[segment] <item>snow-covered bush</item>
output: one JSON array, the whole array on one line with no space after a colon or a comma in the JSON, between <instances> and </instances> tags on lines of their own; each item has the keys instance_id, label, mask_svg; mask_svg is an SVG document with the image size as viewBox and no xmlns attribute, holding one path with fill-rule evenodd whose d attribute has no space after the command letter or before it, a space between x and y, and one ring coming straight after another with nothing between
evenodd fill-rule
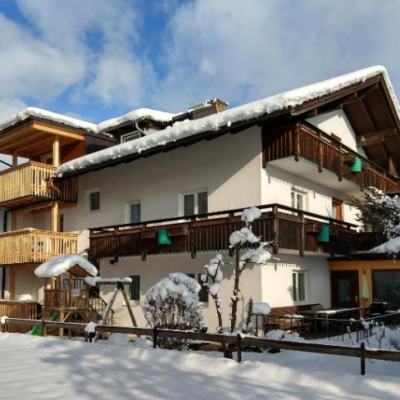
<instances>
[{"instance_id":1,"label":"snow-covered bush","mask_svg":"<svg viewBox=\"0 0 400 400\"><path fill-rule=\"evenodd\" d=\"M200 308L201 304L199 300L199 292L201 288L198 282L183 273L171 273L169 276L164 278L149 289L146 294L145 299L141 304L144 315L148 323L152 327L171 329L185 330L202 327L203 322L203 316ZM159 337L157 341L159 347L172 349L173 348L182 348L186 346L186 341L176 339Z\"/></svg>"},{"instance_id":2,"label":"snow-covered bush","mask_svg":"<svg viewBox=\"0 0 400 400\"><path fill-rule=\"evenodd\" d=\"M381 191L371 187L366 191L364 193L364 198L361 200L354 197L349 197L350 204L356 207L360 212L357 217L358 221L365 225L371 226L374 230L383 234L386 239L392 239L400 236L400 206L397 202L397 197L392 198L386 195Z\"/></svg>"}]
</instances>

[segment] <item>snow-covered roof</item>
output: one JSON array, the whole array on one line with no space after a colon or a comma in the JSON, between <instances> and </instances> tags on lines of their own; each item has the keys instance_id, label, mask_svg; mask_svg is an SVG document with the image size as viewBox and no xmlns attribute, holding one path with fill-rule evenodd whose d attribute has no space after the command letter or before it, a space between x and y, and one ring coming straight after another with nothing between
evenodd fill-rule
<instances>
[{"instance_id":1,"label":"snow-covered roof","mask_svg":"<svg viewBox=\"0 0 400 400\"><path fill-rule=\"evenodd\" d=\"M287 110L293 107L299 106L306 102L320 98L356 84L364 82L369 79L379 75L383 76L394 104L397 113L400 120L400 107L387 73L383 66L374 66L324 81L286 92L257 101L196 120L188 120L180 122L176 122L173 126L147 136L102 150L92 154L75 159L60 166L56 171L56 176L60 177L64 174L74 172L109 161L116 160L122 157L138 153L192 136L210 131L217 131L223 127L230 127L232 123L253 120L272 113Z\"/></svg>"},{"instance_id":2,"label":"snow-covered roof","mask_svg":"<svg viewBox=\"0 0 400 400\"><path fill-rule=\"evenodd\" d=\"M173 117L177 114L169 113L150 109L146 108L139 108L141 109L134 110L122 116L104 121L99 123L97 127L99 131L106 131L112 128L120 125L127 122L134 122L143 119L150 119L161 122L171 122Z\"/></svg>"},{"instance_id":3,"label":"snow-covered roof","mask_svg":"<svg viewBox=\"0 0 400 400\"><path fill-rule=\"evenodd\" d=\"M396 238L389 239L388 241L370 250L370 253L378 253L383 254L381 253L392 254L396 254L400 253L400 237L396 237Z\"/></svg>"},{"instance_id":4,"label":"snow-covered roof","mask_svg":"<svg viewBox=\"0 0 400 400\"><path fill-rule=\"evenodd\" d=\"M77 265L87 272L90 276L97 276L98 272L97 268L86 259L78 255L65 255L61 256L57 256L40 265L35 271L36 276L40 278L45 278L56 277L66 272L70 269Z\"/></svg>"},{"instance_id":5,"label":"snow-covered roof","mask_svg":"<svg viewBox=\"0 0 400 400\"><path fill-rule=\"evenodd\" d=\"M39 118L66 125L75 128L87 130L95 133L99 132L96 124L91 123L71 117L64 115L33 107L29 107L11 117L1 122L0 123L0 132L14 125L27 119L32 117Z\"/></svg>"}]
</instances>

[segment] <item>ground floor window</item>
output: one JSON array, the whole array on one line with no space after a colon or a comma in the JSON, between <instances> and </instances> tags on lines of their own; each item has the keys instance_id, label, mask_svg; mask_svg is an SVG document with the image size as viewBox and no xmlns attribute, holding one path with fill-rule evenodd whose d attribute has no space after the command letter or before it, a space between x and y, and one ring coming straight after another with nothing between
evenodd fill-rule
<instances>
[{"instance_id":1,"label":"ground floor window","mask_svg":"<svg viewBox=\"0 0 400 400\"><path fill-rule=\"evenodd\" d=\"M203 272L201 273L189 273L187 274L189 277L194 279L198 281L198 282L201 286L201 289L199 293L199 300L200 302L208 304L208 290L206 286L204 286L204 284L201 279Z\"/></svg>"},{"instance_id":2,"label":"ground floor window","mask_svg":"<svg viewBox=\"0 0 400 400\"><path fill-rule=\"evenodd\" d=\"M304 301L306 300L305 279L305 273L303 272L299 272L295 271L297 272L293 272L292 276L293 286L293 300L296 302Z\"/></svg>"},{"instance_id":3,"label":"ground floor window","mask_svg":"<svg viewBox=\"0 0 400 400\"><path fill-rule=\"evenodd\" d=\"M373 298L374 301L382 302L386 302L399 305L400 307L400 270L382 270L378 271L373 271L372 274Z\"/></svg>"},{"instance_id":4,"label":"ground floor window","mask_svg":"<svg viewBox=\"0 0 400 400\"><path fill-rule=\"evenodd\" d=\"M129 277L133 280L132 281L130 284L130 300L137 302L141 301L140 300L140 276L136 275L131 276Z\"/></svg>"}]
</instances>

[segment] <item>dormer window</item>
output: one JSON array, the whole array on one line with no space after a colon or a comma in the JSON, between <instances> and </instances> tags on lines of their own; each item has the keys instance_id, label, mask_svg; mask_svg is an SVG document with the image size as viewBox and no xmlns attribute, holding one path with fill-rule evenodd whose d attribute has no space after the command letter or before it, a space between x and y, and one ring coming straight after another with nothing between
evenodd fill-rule
<instances>
[{"instance_id":1,"label":"dormer window","mask_svg":"<svg viewBox=\"0 0 400 400\"><path fill-rule=\"evenodd\" d=\"M132 132L122 135L121 136L121 143L129 142L130 141L140 138L141 136L140 132Z\"/></svg>"}]
</instances>

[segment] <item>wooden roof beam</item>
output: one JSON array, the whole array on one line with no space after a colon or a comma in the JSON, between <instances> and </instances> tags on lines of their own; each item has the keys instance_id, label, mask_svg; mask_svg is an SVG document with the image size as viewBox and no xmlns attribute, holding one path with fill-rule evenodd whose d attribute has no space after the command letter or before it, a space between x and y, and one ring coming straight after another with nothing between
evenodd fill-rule
<instances>
[{"instance_id":1,"label":"wooden roof beam","mask_svg":"<svg viewBox=\"0 0 400 400\"><path fill-rule=\"evenodd\" d=\"M371 127L371 131L376 131L377 129L376 125L373 119L372 118L368 105L364 102L366 101L363 101L360 103L364 113L364 115Z\"/></svg>"},{"instance_id":2,"label":"wooden roof beam","mask_svg":"<svg viewBox=\"0 0 400 400\"><path fill-rule=\"evenodd\" d=\"M357 146L360 147L364 147L369 146L375 144L384 142L387 137L395 136L397 134L397 130L394 128L390 129L384 130L381 131L371 132L361 135L358 139L357 137Z\"/></svg>"}]
</instances>

